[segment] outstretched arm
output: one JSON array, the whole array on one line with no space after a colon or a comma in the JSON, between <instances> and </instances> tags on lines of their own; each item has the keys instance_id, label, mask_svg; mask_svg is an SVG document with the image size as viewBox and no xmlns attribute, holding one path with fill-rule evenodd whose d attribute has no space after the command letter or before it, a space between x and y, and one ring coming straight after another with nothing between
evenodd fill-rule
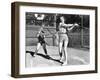
<instances>
[{"instance_id":1,"label":"outstretched arm","mask_svg":"<svg viewBox=\"0 0 100 80\"><path fill-rule=\"evenodd\" d=\"M72 24L60 23L59 25L59 29L61 25L62 26L66 28L68 27L68 28L74 25Z\"/></svg>"},{"instance_id":2,"label":"outstretched arm","mask_svg":"<svg viewBox=\"0 0 100 80\"><path fill-rule=\"evenodd\" d=\"M68 28L69 31L73 29L75 26L80 26L76 23L71 26L73 27Z\"/></svg>"},{"instance_id":3,"label":"outstretched arm","mask_svg":"<svg viewBox=\"0 0 100 80\"><path fill-rule=\"evenodd\" d=\"M66 27L70 27L74 25L73 24L62 24Z\"/></svg>"}]
</instances>

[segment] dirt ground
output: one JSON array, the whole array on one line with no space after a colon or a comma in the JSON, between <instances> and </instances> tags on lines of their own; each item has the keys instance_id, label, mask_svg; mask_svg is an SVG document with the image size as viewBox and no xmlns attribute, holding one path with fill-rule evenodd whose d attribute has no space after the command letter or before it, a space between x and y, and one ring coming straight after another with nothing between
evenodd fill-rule
<instances>
[{"instance_id":1,"label":"dirt ground","mask_svg":"<svg viewBox=\"0 0 100 80\"><path fill-rule=\"evenodd\" d=\"M58 60L60 59L58 51L58 47L51 46L47 46L48 55L50 55L50 59L48 59L45 55L44 50L43 52L42 46L40 49L37 54L37 55L34 56L34 58L31 54L35 51L36 46L27 46L26 49L26 51L30 51L31 52L27 52L26 55L25 61L26 67L37 67L52 66L62 66L62 63ZM68 63L66 66L73 65L84 65L89 64L89 55L90 57L89 53L89 49L82 48L78 49L80 48L69 48L67 49L68 55L67 57ZM65 60L63 57L63 62Z\"/></svg>"}]
</instances>

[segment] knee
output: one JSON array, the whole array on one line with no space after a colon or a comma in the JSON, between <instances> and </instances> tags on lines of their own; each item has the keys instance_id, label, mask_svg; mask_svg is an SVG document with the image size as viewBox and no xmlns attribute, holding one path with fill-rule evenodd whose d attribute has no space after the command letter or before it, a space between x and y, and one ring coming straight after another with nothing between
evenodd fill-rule
<instances>
[{"instance_id":1,"label":"knee","mask_svg":"<svg viewBox=\"0 0 100 80\"><path fill-rule=\"evenodd\" d=\"M67 50L67 47L64 47L64 50Z\"/></svg>"}]
</instances>

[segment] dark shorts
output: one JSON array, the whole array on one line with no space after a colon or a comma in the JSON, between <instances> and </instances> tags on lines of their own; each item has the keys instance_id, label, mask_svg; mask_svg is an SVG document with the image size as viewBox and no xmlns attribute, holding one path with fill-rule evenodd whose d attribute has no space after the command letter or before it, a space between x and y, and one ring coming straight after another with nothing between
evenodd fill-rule
<instances>
[{"instance_id":1,"label":"dark shorts","mask_svg":"<svg viewBox=\"0 0 100 80\"><path fill-rule=\"evenodd\" d=\"M39 41L39 42L41 45L46 43L45 42L43 39L43 41Z\"/></svg>"},{"instance_id":2,"label":"dark shorts","mask_svg":"<svg viewBox=\"0 0 100 80\"><path fill-rule=\"evenodd\" d=\"M44 44L45 44L44 36L40 36L38 37L38 41L41 45Z\"/></svg>"}]
</instances>

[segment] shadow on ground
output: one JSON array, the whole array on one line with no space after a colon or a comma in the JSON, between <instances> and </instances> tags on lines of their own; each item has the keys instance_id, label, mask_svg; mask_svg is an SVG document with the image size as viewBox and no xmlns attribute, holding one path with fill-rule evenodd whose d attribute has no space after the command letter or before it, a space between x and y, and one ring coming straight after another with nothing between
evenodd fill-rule
<instances>
[{"instance_id":1,"label":"shadow on ground","mask_svg":"<svg viewBox=\"0 0 100 80\"><path fill-rule=\"evenodd\" d=\"M46 55L39 53L35 54L39 56L40 56L46 59L52 60L60 63L63 63L61 62L60 61L49 56L48 58ZM26 53L31 53L29 54L33 57L36 57L34 56L35 52L30 51L26 51Z\"/></svg>"}]
</instances>

